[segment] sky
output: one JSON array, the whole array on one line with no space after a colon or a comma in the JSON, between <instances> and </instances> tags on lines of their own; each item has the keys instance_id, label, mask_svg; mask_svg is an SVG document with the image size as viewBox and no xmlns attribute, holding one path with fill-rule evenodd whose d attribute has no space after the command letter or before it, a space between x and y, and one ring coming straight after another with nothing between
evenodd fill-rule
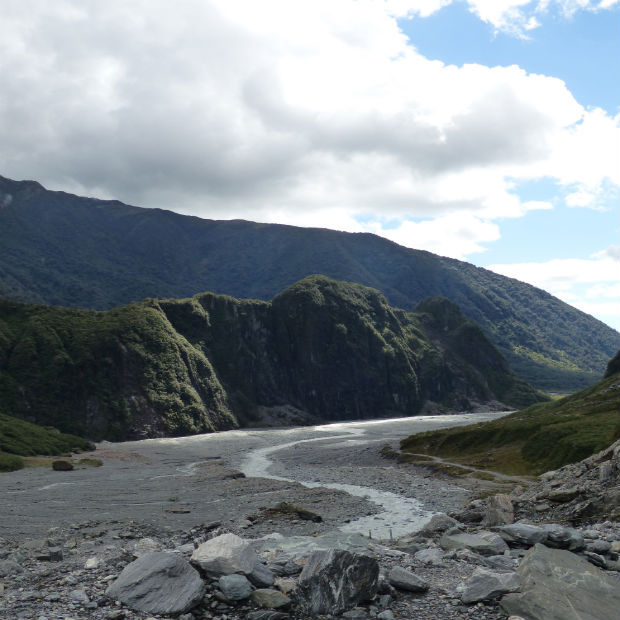
<instances>
[{"instance_id":1,"label":"sky","mask_svg":"<svg viewBox=\"0 0 620 620\"><path fill-rule=\"evenodd\" d=\"M376 233L400 244L466 261L538 286L620 330L620 0L197 0L2 0L0 48L0 175L19 180L33 178L48 188L216 219L242 219Z\"/></svg>"}]
</instances>

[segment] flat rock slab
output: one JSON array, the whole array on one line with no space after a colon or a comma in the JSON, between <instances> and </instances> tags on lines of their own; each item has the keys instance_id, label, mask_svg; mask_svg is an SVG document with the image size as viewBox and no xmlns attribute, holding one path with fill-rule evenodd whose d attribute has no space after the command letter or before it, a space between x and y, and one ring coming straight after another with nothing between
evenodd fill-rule
<instances>
[{"instance_id":1,"label":"flat rock slab","mask_svg":"<svg viewBox=\"0 0 620 620\"><path fill-rule=\"evenodd\" d=\"M120 601L132 609L152 614L171 615L184 613L196 606L204 598L205 586L197 571L184 559L177 554L158 552L151 552L143 555L125 567L119 576L109 587L105 593L111 598Z\"/></svg>"},{"instance_id":2,"label":"flat rock slab","mask_svg":"<svg viewBox=\"0 0 620 620\"><path fill-rule=\"evenodd\" d=\"M510 615L521 616L530 620L566 620L570 618L579 618L579 620L610 620L617 617L620 609L620 580L593 565L586 560L568 551L549 548L538 543L526 553L518 570L522 578L521 594L509 594L503 597L500 604L503 610Z\"/></svg>"},{"instance_id":3,"label":"flat rock slab","mask_svg":"<svg viewBox=\"0 0 620 620\"><path fill-rule=\"evenodd\" d=\"M317 551L311 554L300 576L296 592L299 605L303 610L312 615L325 614L338 614L355 606L360 602L371 599L376 593L378 585L379 567L377 560L368 556L337 549L332 549L327 551Z\"/></svg>"}]
</instances>

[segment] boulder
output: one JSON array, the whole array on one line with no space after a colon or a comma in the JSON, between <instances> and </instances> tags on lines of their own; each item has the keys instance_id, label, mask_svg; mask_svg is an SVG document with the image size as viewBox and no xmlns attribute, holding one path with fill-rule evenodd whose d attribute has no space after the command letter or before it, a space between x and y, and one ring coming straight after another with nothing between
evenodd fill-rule
<instances>
[{"instance_id":1,"label":"boulder","mask_svg":"<svg viewBox=\"0 0 620 620\"><path fill-rule=\"evenodd\" d=\"M610 576L584 559L568 551L549 548L538 543L526 552L518 571L522 578L521 592L517 594L508 594L501 599L500 606L509 615L521 616L530 620L566 620L570 618L578 618L582 620L609 620L617 617L620 606L620 590L617 579Z\"/></svg>"},{"instance_id":2,"label":"boulder","mask_svg":"<svg viewBox=\"0 0 620 620\"><path fill-rule=\"evenodd\" d=\"M63 460L56 460L52 462L52 469L56 471L72 471L74 468L73 464L69 461Z\"/></svg>"},{"instance_id":3,"label":"boulder","mask_svg":"<svg viewBox=\"0 0 620 620\"><path fill-rule=\"evenodd\" d=\"M252 586L245 576L236 574L224 575L219 579L218 584L219 588L226 598L232 601L239 601L250 597L253 590Z\"/></svg>"},{"instance_id":4,"label":"boulder","mask_svg":"<svg viewBox=\"0 0 620 620\"><path fill-rule=\"evenodd\" d=\"M184 559L177 554L161 552L152 552L145 554L125 567L119 576L108 588L106 593L110 598L120 601L132 609L152 614L171 615L180 614L188 611L201 602L205 592L205 586L197 571Z\"/></svg>"},{"instance_id":5,"label":"boulder","mask_svg":"<svg viewBox=\"0 0 620 620\"><path fill-rule=\"evenodd\" d=\"M191 557L191 562L199 567L211 576L218 576L236 573L250 574L258 562L258 557L248 542L232 533L227 533L216 537L201 544L193 553Z\"/></svg>"},{"instance_id":6,"label":"boulder","mask_svg":"<svg viewBox=\"0 0 620 620\"><path fill-rule=\"evenodd\" d=\"M401 590L418 593L426 592L429 588L429 584L424 580L413 573L395 565L390 571L388 575L388 582L394 587Z\"/></svg>"},{"instance_id":7,"label":"boulder","mask_svg":"<svg viewBox=\"0 0 620 620\"><path fill-rule=\"evenodd\" d=\"M447 533L442 536L439 542L440 546L446 550L468 549L481 555L498 555L504 553L508 548L508 546L501 536L495 533L486 531L480 531L475 534L462 533L450 534Z\"/></svg>"},{"instance_id":8,"label":"boulder","mask_svg":"<svg viewBox=\"0 0 620 620\"><path fill-rule=\"evenodd\" d=\"M444 513L439 513L432 516L430 520L424 524L418 533L421 536L433 537L442 533L449 529L458 525L456 520Z\"/></svg>"},{"instance_id":9,"label":"boulder","mask_svg":"<svg viewBox=\"0 0 620 620\"><path fill-rule=\"evenodd\" d=\"M519 575L513 572L498 573L489 571L483 568L477 568L470 577L466 580L462 594L461 599L466 604L482 601L494 600L505 594L519 591L521 580Z\"/></svg>"},{"instance_id":10,"label":"boulder","mask_svg":"<svg viewBox=\"0 0 620 620\"><path fill-rule=\"evenodd\" d=\"M377 592L379 573L379 566L376 560L369 556L338 549L332 549L325 551L317 551L311 554L300 576L296 594L301 610L311 615L326 614L338 614L354 607L360 602L371 599Z\"/></svg>"}]
</instances>

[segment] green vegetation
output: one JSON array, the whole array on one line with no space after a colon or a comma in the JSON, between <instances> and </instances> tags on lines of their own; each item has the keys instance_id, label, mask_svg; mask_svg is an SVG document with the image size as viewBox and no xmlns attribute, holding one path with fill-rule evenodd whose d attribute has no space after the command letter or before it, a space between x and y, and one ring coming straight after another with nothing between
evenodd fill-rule
<instances>
[{"instance_id":1,"label":"green vegetation","mask_svg":"<svg viewBox=\"0 0 620 620\"><path fill-rule=\"evenodd\" d=\"M586 387L602 377L606 362L620 348L620 334L600 322L536 288L469 264L402 247L377 236L238 221L209 221L155 209L142 209L111 201L101 201L48 191L35 182L16 182L0 177L0 192L12 195L12 202L0 210L0 245L3 251L0 269L0 296L21 301L104 310L150 297L184 298L206 290L241 298L269 299L309 274L320 273L335 279L355 282L381 290L391 305L410 310L427 297L444 296L459 306L492 340L521 379L545 391L568 393ZM193 425L192 416L180 415L181 424Z\"/></svg>"},{"instance_id":2,"label":"green vegetation","mask_svg":"<svg viewBox=\"0 0 620 620\"><path fill-rule=\"evenodd\" d=\"M401 446L404 455L429 454L474 467L498 471L511 475L535 475L585 458L605 448L620 436L620 374L613 374L599 383L576 394L550 402L538 404L491 422L468 426L413 435L402 441Z\"/></svg>"},{"instance_id":3,"label":"green vegetation","mask_svg":"<svg viewBox=\"0 0 620 620\"><path fill-rule=\"evenodd\" d=\"M437 298L422 304L420 312L409 313L390 307L383 295L374 289L313 275L279 293L271 303L205 293L185 300L151 300L104 312L37 306L0 300L0 407L16 416L94 439L112 440L208 432L256 422L258 407L289 405L320 419L335 420L419 414L428 403L443 410L470 410L478 404L500 400L510 407L542 401L545 397L515 377L502 357L479 328L469 321L451 301ZM449 328L443 323L449 314Z\"/></svg>"},{"instance_id":4,"label":"green vegetation","mask_svg":"<svg viewBox=\"0 0 620 620\"><path fill-rule=\"evenodd\" d=\"M52 429L46 428L0 413L0 471L12 471L24 467L24 462L19 456L50 455L60 455L72 452L94 449L93 445L84 439L76 436L60 433Z\"/></svg>"}]
</instances>

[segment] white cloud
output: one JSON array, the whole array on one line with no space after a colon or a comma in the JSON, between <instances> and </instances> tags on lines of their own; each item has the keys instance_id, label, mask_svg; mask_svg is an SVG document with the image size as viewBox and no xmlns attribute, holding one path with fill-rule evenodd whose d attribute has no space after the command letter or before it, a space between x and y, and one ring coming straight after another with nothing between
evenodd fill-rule
<instances>
[{"instance_id":1,"label":"white cloud","mask_svg":"<svg viewBox=\"0 0 620 620\"><path fill-rule=\"evenodd\" d=\"M238 0L131 1L59 0L53 3L24 0L3 3L4 32L0 44L0 123L4 130L0 148L0 173L15 178L35 178L50 187L218 218L238 217L353 230L375 230L402 243L463 257L498 238L497 218L523 216L528 210L552 207L548 202L521 202L514 190L520 181L550 177L565 185L570 205L583 205L603 187L620 184L619 119L579 105L560 79L527 73L518 67L450 66L424 58L412 48L398 26L396 16L428 15L450 2L443 0L338 1ZM496 21L533 3L471 0L482 18ZM395 219L402 225L386 230L379 222Z\"/></svg>"},{"instance_id":2,"label":"white cloud","mask_svg":"<svg viewBox=\"0 0 620 620\"><path fill-rule=\"evenodd\" d=\"M486 251L482 244L500 239L499 228L496 224L467 214L459 215L447 216L419 222L407 221L403 222L396 228L387 227L378 222L371 223L368 227L375 232L401 245L429 251L440 255L463 260L469 255Z\"/></svg>"},{"instance_id":3,"label":"white cloud","mask_svg":"<svg viewBox=\"0 0 620 620\"><path fill-rule=\"evenodd\" d=\"M611 246L587 259L557 259L545 262L537 262L513 264L502 264L490 265L486 267L494 272L526 282L548 291L568 303L600 319L620 331L620 246Z\"/></svg>"}]
</instances>

